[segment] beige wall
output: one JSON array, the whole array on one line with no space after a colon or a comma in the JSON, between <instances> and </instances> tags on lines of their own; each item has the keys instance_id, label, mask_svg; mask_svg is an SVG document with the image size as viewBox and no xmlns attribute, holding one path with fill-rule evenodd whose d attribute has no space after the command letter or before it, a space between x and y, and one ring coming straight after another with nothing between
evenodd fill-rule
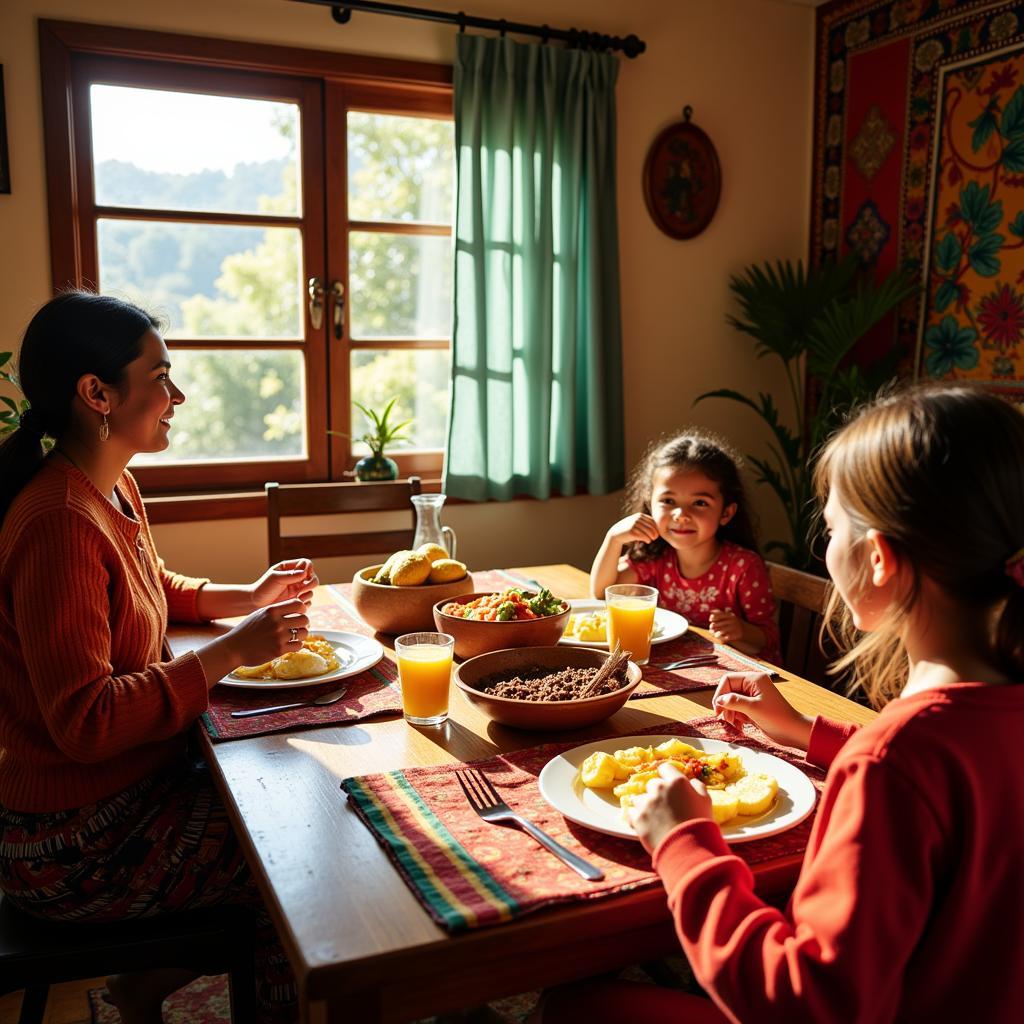
<instances>
[{"instance_id":1,"label":"beige wall","mask_svg":"<svg viewBox=\"0 0 1024 1024\"><path fill-rule=\"evenodd\" d=\"M716 386L772 390L785 403L782 374L753 360L750 342L726 326L728 275L753 261L805 255L808 226L812 102L813 10L771 0L641 0L595 3L589 0L476 0L471 4L432 0L434 7L623 35L633 32L648 42L648 52L635 61L622 60L618 86L620 243L628 460L635 461L650 438L693 421L726 433L743 449L763 439L753 416L717 401L692 408L694 396ZM335 26L324 8L275 0L1 0L0 5L0 61L4 66L13 194L0 197L0 348L14 347L32 310L48 297L50 285L36 18L56 18L405 58L449 61L452 49L451 27L356 13L348 26ZM460 554L475 567L566 561L587 566L607 526L618 514L622 495L450 508L444 519L460 533ZM723 194L717 216L701 237L680 243L660 234L646 213L640 181L646 150L659 130L679 117L686 103L716 144L723 169ZM265 523L241 520L196 526L184 524L156 528L157 542L168 564L181 570L241 581L259 572L265 557ZM767 533L781 525L779 511L767 492L754 496ZM350 567L335 564L324 575L339 579Z\"/></svg>"}]
</instances>

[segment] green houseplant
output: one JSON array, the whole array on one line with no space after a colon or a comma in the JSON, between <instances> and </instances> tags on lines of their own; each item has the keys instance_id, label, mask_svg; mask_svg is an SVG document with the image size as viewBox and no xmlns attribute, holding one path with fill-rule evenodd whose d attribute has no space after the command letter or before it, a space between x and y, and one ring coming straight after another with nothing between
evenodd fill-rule
<instances>
[{"instance_id":1,"label":"green houseplant","mask_svg":"<svg viewBox=\"0 0 1024 1024\"><path fill-rule=\"evenodd\" d=\"M16 430L20 425L22 416L30 407L28 401L22 398L19 401L3 394L0 401L4 407L0 407L0 439ZM20 384L16 375L12 372L2 368L7 365L12 356L12 352L0 352L0 380L8 384L20 392ZM43 437L43 448L48 451L54 445L54 440L49 437Z\"/></svg>"},{"instance_id":2,"label":"green houseplant","mask_svg":"<svg viewBox=\"0 0 1024 1024\"><path fill-rule=\"evenodd\" d=\"M386 447L396 442L409 440L401 432L413 422L412 418L396 423L391 423L390 418L399 397L395 396L389 401L380 414L354 400L353 406L361 412L372 426L370 430L357 437L370 448L371 454L358 460L354 468L357 479L364 481L394 480L398 477L398 464L384 454ZM329 434L349 438L353 436L339 431L329 430Z\"/></svg>"},{"instance_id":3,"label":"green houseplant","mask_svg":"<svg viewBox=\"0 0 1024 1024\"><path fill-rule=\"evenodd\" d=\"M750 266L730 279L730 289L739 301L740 315L727 317L729 324L755 339L756 358L774 357L782 362L788 383L794 428L784 425L772 395L761 391L755 399L732 389L719 389L699 395L696 402L711 398L725 398L753 408L769 430L768 457L746 455L756 472L756 482L771 487L785 510L791 539L766 543L766 552L776 552L792 567L814 570L816 564L811 486L814 452L853 407L869 397L894 376L900 352L895 351L869 368L843 362L855 343L887 314L919 290L908 271L898 269L876 285L867 274L858 274L857 258L851 255L842 261L806 270L801 261Z\"/></svg>"}]
</instances>

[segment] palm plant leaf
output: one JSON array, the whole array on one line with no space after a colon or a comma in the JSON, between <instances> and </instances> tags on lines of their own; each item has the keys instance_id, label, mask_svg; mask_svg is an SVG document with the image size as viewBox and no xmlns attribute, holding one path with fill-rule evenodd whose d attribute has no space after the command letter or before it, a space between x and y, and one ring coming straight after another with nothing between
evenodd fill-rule
<instances>
[{"instance_id":1,"label":"palm plant leaf","mask_svg":"<svg viewBox=\"0 0 1024 1024\"><path fill-rule=\"evenodd\" d=\"M861 278L854 292L847 297L838 297L826 305L814 322L807 338L807 373L827 383L836 372L842 360L859 339L901 303L918 291L918 285L907 271L898 270L887 276L878 286L865 277Z\"/></svg>"},{"instance_id":2,"label":"palm plant leaf","mask_svg":"<svg viewBox=\"0 0 1024 1024\"><path fill-rule=\"evenodd\" d=\"M819 309L847 291L856 269L856 259L848 259L828 265L808 274L801 261L777 261L776 265L750 266L742 274L731 276L729 286L739 301L742 318L730 316L726 319L735 328L756 338L758 343L754 351L759 358L772 353L787 362L801 357Z\"/></svg>"}]
</instances>

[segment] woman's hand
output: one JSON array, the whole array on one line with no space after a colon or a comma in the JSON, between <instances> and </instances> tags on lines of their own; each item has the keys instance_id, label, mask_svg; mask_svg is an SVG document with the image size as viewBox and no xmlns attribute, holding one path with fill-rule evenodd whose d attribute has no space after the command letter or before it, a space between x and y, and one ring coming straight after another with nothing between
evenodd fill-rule
<instances>
[{"instance_id":1,"label":"woman's hand","mask_svg":"<svg viewBox=\"0 0 1024 1024\"><path fill-rule=\"evenodd\" d=\"M637 797L636 802L629 810L629 819L648 853L653 853L662 840L679 824L695 818L712 818L711 802L704 785L699 780L690 780L671 764L663 763L658 768L659 776L648 781L645 794Z\"/></svg>"},{"instance_id":2,"label":"woman's hand","mask_svg":"<svg viewBox=\"0 0 1024 1024\"><path fill-rule=\"evenodd\" d=\"M299 650L302 640L309 634L309 622L306 603L297 597L266 606L252 613L235 626L227 635L240 660L236 664L258 665L271 660L289 651Z\"/></svg>"},{"instance_id":3,"label":"woman's hand","mask_svg":"<svg viewBox=\"0 0 1024 1024\"><path fill-rule=\"evenodd\" d=\"M807 751L813 719L799 713L782 695L767 674L758 672L746 673L727 673L720 681L713 697L712 706L719 717L738 729L746 721L751 721L776 742Z\"/></svg>"},{"instance_id":4,"label":"woman's hand","mask_svg":"<svg viewBox=\"0 0 1024 1024\"><path fill-rule=\"evenodd\" d=\"M654 519L646 513L636 513L617 522L610 527L606 535L607 539L623 545L635 541L643 543L649 543L658 539L659 535Z\"/></svg>"},{"instance_id":5,"label":"woman's hand","mask_svg":"<svg viewBox=\"0 0 1024 1024\"><path fill-rule=\"evenodd\" d=\"M298 598L308 606L312 598L312 593L319 581L311 560L303 558L282 561L270 567L251 587L253 607L259 609L271 604Z\"/></svg>"},{"instance_id":6,"label":"woman's hand","mask_svg":"<svg viewBox=\"0 0 1024 1024\"><path fill-rule=\"evenodd\" d=\"M241 665L261 665L287 652L300 649L302 640L308 635L309 622L306 603L301 598L291 598L259 609L251 613L229 631L196 650L210 688L226 675Z\"/></svg>"}]
</instances>

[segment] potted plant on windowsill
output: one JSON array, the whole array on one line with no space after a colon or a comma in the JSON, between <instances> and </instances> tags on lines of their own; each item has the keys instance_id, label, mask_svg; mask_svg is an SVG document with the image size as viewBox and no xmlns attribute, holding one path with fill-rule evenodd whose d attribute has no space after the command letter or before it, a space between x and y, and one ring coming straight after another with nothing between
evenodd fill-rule
<instances>
[{"instance_id":1,"label":"potted plant on windowsill","mask_svg":"<svg viewBox=\"0 0 1024 1024\"><path fill-rule=\"evenodd\" d=\"M396 424L390 423L390 417L399 396L395 396L387 403L381 415L354 400L353 405L361 412L372 425L372 429L357 438L370 448L371 454L358 460L354 468L355 477L361 481L384 481L398 479L398 464L384 454L386 447L396 442L409 440L401 432L413 422L411 418ZM329 430L329 434L349 438L353 436L339 431Z\"/></svg>"}]
</instances>

